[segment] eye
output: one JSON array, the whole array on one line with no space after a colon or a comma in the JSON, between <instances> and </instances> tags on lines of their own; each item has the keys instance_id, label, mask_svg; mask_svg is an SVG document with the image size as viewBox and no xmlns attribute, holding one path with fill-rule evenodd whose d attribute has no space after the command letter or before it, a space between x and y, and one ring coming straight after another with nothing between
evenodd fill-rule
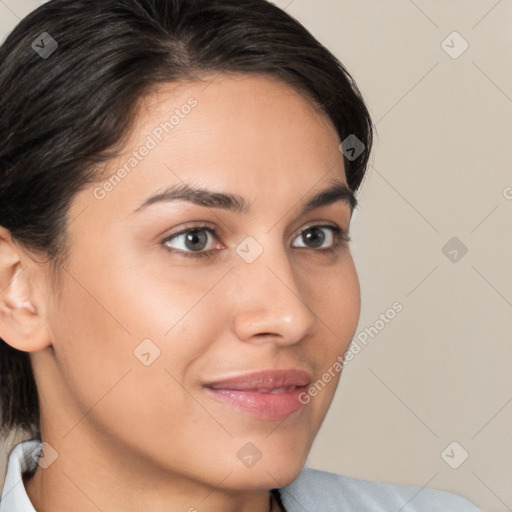
<instances>
[{"instance_id":1,"label":"eye","mask_svg":"<svg viewBox=\"0 0 512 512\"><path fill-rule=\"evenodd\" d=\"M205 225L197 225L193 227L190 227L170 236L162 242L166 248L170 248L171 252L175 252L185 256L198 257L207 257L212 255L211 252L205 252L208 250L205 246L208 241L208 234L213 235L216 239L217 237L215 230ZM181 241L181 247L178 248L170 246L169 242L173 240Z\"/></svg>"},{"instance_id":2,"label":"eye","mask_svg":"<svg viewBox=\"0 0 512 512\"><path fill-rule=\"evenodd\" d=\"M346 247L351 238L338 226L334 225L315 225L304 229L295 240L301 239L312 245L303 245L298 247L314 248L325 247L322 252L332 252L336 250L341 246ZM322 230L328 230L328 235L326 236ZM326 240L327 242L327 246L322 246Z\"/></svg>"},{"instance_id":3,"label":"eye","mask_svg":"<svg viewBox=\"0 0 512 512\"><path fill-rule=\"evenodd\" d=\"M215 251L224 248L221 244L212 243L210 249L208 249L208 243L209 235L218 240L217 232L208 225L196 225L182 230L164 239L162 243L169 252L176 253L188 257L211 257ZM311 225L301 231L295 240L301 239L306 245L293 246L314 249L321 249L320 253L330 253L347 246L350 239L346 233L339 226L335 225ZM171 245L171 241L178 241L176 245ZM327 230L327 236L324 230Z\"/></svg>"}]
</instances>

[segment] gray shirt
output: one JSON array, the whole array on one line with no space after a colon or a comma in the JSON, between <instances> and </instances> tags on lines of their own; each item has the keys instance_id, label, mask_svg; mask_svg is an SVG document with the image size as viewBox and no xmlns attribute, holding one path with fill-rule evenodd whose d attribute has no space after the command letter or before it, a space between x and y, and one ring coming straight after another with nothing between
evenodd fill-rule
<instances>
[{"instance_id":1,"label":"gray shirt","mask_svg":"<svg viewBox=\"0 0 512 512\"><path fill-rule=\"evenodd\" d=\"M481 512L481 510L464 498L454 494L438 490L373 482L304 467L296 479L288 485L279 489L283 504L287 512L437 512ZM38 452L40 441L33 439L16 444L10 453L4 486L0 503L0 512L36 512L26 492L22 478L23 473L34 471L37 464L37 456L31 455Z\"/></svg>"}]
</instances>

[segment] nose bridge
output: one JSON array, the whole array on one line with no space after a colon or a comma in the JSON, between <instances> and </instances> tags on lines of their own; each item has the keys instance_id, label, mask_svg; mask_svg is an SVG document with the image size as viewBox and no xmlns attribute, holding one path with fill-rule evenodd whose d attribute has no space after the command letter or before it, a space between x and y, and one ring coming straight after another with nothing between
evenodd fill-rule
<instances>
[{"instance_id":1,"label":"nose bridge","mask_svg":"<svg viewBox=\"0 0 512 512\"><path fill-rule=\"evenodd\" d=\"M238 255L234 276L238 283L234 309L234 328L238 337L242 340L259 339L263 336L281 344L291 344L312 333L316 326L316 317L307 302L307 297L303 296L303 291L281 241L276 242L271 233L261 237L257 241L249 236L235 248Z\"/></svg>"}]
</instances>

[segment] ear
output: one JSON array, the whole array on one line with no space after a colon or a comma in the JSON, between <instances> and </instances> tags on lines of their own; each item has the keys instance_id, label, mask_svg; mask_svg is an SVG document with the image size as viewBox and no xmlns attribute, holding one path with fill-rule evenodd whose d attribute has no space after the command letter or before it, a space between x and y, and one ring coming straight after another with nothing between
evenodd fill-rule
<instances>
[{"instance_id":1,"label":"ear","mask_svg":"<svg viewBox=\"0 0 512 512\"><path fill-rule=\"evenodd\" d=\"M10 231L0 225L0 337L8 344L19 351L34 352L44 349L52 344L45 321L45 305L41 300L43 296L39 292L45 288L45 283L41 281L45 275L40 265L32 259L13 241Z\"/></svg>"}]
</instances>

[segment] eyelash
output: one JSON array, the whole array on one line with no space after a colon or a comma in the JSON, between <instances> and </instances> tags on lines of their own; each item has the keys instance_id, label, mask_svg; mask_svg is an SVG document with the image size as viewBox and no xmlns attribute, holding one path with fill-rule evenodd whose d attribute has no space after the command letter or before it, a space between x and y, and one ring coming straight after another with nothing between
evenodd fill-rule
<instances>
[{"instance_id":1,"label":"eyelash","mask_svg":"<svg viewBox=\"0 0 512 512\"><path fill-rule=\"evenodd\" d=\"M216 250L204 251L199 252L179 250L165 246L166 243L181 235L191 232L202 231L207 231L217 239L218 239L217 232L208 225L204 224L199 224L185 229L168 237L161 242L168 252L182 255L186 257L199 258L204 258L211 257ZM319 225L311 225L301 230L295 238L300 236L307 231L313 228L324 228L331 229L334 237L333 245L331 247L319 249L311 248L312 249L325 254L331 254L335 252L340 248L346 248L351 240L350 236L342 229L339 226L327 224L321 224ZM308 247L300 247L304 249Z\"/></svg>"}]
</instances>

